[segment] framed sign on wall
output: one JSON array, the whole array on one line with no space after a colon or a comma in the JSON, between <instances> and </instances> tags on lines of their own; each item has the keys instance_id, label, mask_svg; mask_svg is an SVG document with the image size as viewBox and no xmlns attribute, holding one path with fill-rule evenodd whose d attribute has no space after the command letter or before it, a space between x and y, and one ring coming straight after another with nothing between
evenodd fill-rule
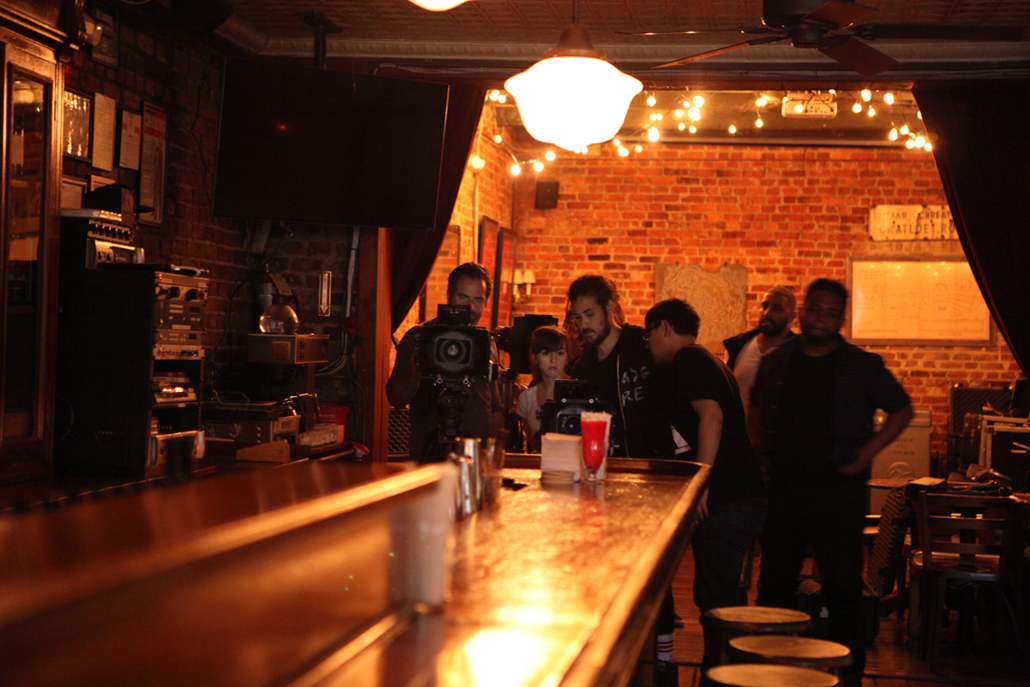
<instances>
[{"instance_id":1,"label":"framed sign on wall","mask_svg":"<svg viewBox=\"0 0 1030 687\"><path fill-rule=\"evenodd\" d=\"M849 257L847 268L847 284L851 295L847 323L849 338L853 343L871 345L909 345L980 346L991 345L995 342L996 332L992 318L968 263L961 257L894 258L876 257Z\"/></svg>"}]
</instances>

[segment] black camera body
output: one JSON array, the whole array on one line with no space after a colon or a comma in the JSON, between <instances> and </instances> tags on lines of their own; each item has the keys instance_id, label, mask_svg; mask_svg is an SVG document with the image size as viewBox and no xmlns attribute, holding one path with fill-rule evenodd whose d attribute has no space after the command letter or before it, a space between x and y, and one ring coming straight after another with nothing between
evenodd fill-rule
<instances>
[{"instance_id":1,"label":"black camera body","mask_svg":"<svg viewBox=\"0 0 1030 687\"><path fill-rule=\"evenodd\" d=\"M490 359L491 344L490 334L487 329L469 324L471 312L470 306L439 305L437 323L430 325L423 325L418 332L417 357L416 362L421 377L427 379L441 379L445 381L455 381L470 377L492 377L492 365Z\"/></svg>"},{"instance_id":2,"label":"black camera body","mask_svg":"<svg viewBox=\"0 0 1030 687\"><path fill-rule=\"evenodd\" d=\"M557 433L577 436L581 434L580 417L583 412L604 412L613 413L613 406L608 402L589 397L586 387L588 383L582 380L561 380L555 382L555 398L546 401L540 409L541 433Z\"/></svg>"}]
</instances>

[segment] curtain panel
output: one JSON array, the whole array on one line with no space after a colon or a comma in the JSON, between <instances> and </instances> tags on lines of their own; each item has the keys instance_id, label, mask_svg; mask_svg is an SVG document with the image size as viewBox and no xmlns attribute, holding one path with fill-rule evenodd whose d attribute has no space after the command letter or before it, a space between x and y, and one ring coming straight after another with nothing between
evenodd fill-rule
<instances>
[{"instance_id":1,"label":"curtain panel","mask_svg":"<svg viewBox=\"0 0 1030 687\"><path fill-rule=\"evenodd\" d=\"M445 235L457 198L468 156L472 146L483 107L486 89L477 85L451 83L450 87L435 230L429 232L395 231L393 237L391 330L395 331L412 307L427 280Z\"/></svg>"},{"instance_id":2,"label":"curtain panel","mask_svg":"<svg viewBox=\"0 0 1030 687\"><path fill-rule=\"evenodd\" d=\"M1030 85L1025 81L1014 82L1001 81L985 83L919 83L913 90L928 132L935 135L933 152L962 247L999 330L1025 375L1030 363L1030 317L1027 313L1027 301L1030 296L1030 133L1027 129L1030 118Z\"/></svg>"}]
</instances>

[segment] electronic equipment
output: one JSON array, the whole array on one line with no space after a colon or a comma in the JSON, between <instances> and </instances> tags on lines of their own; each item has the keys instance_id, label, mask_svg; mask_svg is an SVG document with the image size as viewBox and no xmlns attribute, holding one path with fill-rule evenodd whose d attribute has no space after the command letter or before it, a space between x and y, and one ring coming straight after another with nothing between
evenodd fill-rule
<instances>
[{"instance_id":1,"label":"electronic equipment","mask_svg":"<svg viewBox=\"0 0 1030 687\"><path fill-rule=\"evenodd\" d=\"M440 304L438 308L438 313L435 324L421 326L418 331L417 346L417 366L421 376L427 379L440 379L445 382L458 381L468 377L485 377L493 379L492 365L490 360L491 342L489 331L484 328L471 325L471 306Z\"/></svg>"},{"instance_id":2,"label":"electronic equipment","mask_svg":"<svg viewBox=\"0 0 1030 687\"><path fill-rule=\"evenodd\" d=\"M123 225L121 213L97 209L65 209L61 211L61 265L62 269L91 269L103 264L139 264L144 262L144 249L135 247L136 237L134 227Z\"/></svg>"},{"instance_id":3,"label":"electronic equipment","mask_svg":"<svg viewBox=\"0 0 1030 687\"><path fill-rule=\"evenodd\" d=\"M1026 426L1027 419L1017 420L1020 424L997 423L987 427L982 436L979 465L1008 477L1012 480L1011 486L1014 491L1025 492L1028 488L1028 472L1030 472L1030 427Z\"/></svg>"},{"instance_id":4,"label":"electronic equipment","mask_svg":"<svg viewBox=\"0 0 1030 687\"><path fill-rule=\"evenodd\" d=\"M968 464L976 464L986 467L990 467L990 438L997 429L1003 426L1007 427L1022 426L1027 422L1026 418L1016 418L1005 416L968 413L965 418L959 451L960 462L958 467L962 472Z\"/></svg>"},{"instance_id":5,"label":"electronic equipment","mask_svg":"<svg viewBox=\"0 0 1030 687\"><path fill-rule=\"evenodd\" d=\"M225 216L423 230L435 228L449 90L448 85L237 58L226 59L223 87L213 206L215 216Z\"/></svg>"},{"instance_id":6,"label":"electronic equipment","mask_svg":"<svg viewBox=\"0 0 1030 687\"><path fill-rule=\"evenodd\" d=\"M59 472L90 475L116 475L140 479L188 473L204 452L205 442L200 420L208 278L206 272L189 269L159 269L151 265L114 263L87 270L78 262L62 267L59 294L57 391L58 407L54 447L54 463Z\"/></svg>"},{"instance_id":7,"label":"electronic equipment","mask_svg":"<svg viewBox=\"0 0 1030 687\"><path fill-rule=\"evenodd\" d=\"M581 435L580 418L583 412L602 412L614 413L611 403L590 397L587 391L588 382L581 380L557 380L555 384L554 398L547 401L540 407L541 433L550 432L571 435Z\"/></svg>"}]
</instances>

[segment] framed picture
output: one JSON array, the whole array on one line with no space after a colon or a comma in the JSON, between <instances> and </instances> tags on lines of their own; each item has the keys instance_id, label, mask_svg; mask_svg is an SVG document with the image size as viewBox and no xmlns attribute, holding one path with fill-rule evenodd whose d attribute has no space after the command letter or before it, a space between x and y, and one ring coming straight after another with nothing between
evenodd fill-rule
<instances>
[{"instance_id":1,"label":"framed picture","mask_svg":"<svg viewBox=\"0 0 1030 687\"><path fill-rule=\"evenodd\" d=\"M905 258L875 257L850 257L847 266L847 285L851 294L847 321L849 340L860 345L982 346L995 344L996 330L990 312L968 263L962 258L937 257Z\"/></svg>"},{"instance_id":2,"label":"framed picture","mask_svg":"<svg viewBox=\"0 0 1030 687\"><path fill-rule=\"evenodd\" d=\"M92 60L114 67L118 67L118 46L119 42L118 29L118 20L116 10L94 5L94 17L101 30L101 37L99 43L91 48Z\"/></svg>"},{"instance_id":3,"label":"framed picture","mask_svg":"<svg viewBox=\"0 0 1030 687\"><path fill-rule=\"evenodd\" d=\"M478 263L484 267L492 277L497 272L495 268L500 227L498 222L484 215L480 220L479 231ZM484 326L495 321L493 303L495 299L491 297L486 306L480 324Z\"/></svg>"},{"instance_id":4,"label":"framed picture","mask_svg":"<svg viewBox=\"0 0 1030 687\"><path fill-rule=\"evenodd\" d=\"M512 324L513 302L513 284L516 241L516 234L509 229L501 227L499 231L498 245L493 272L493 313L491 323L491 329Z\"/></svg>"},{"instance_id":5,"label":"framed picture","mask_svg":"<svg viewBox=\"0 0 1030 687\"><path fill-rule=\"evenodd\" d=\"M81 209L83 196L87 190L87 181L78 177L68 176L62 176L61 189L61 209Z\"/></svg>"},{"instance_id":6,"label":"framed picture","mask_svg":"<svg viewBox=\"0 0 1030 687\"><path fill-rule=\"evenodd\" d=\"M92 97L65 89L63 97L63 114L62 151L63 155L87 161L91 161L91 151L90 147L92 130Z\"/></svg>"},{"instance_id":7,"label":"framed picture","mask_svg":"<svg viewBox=\"0 0 1030 687\"><path fill-rule=\"evenodd\" d=\"M141 154L139 177L140 186L138 200L140 206L152 209L138 214L138 221L147 224L161 224L163 220L163 211L165 188L165 174L167 131L167 112L149 103L145 103L142 121Z\"/></svg>"},{"instance_id":8,"label":"framed picture","mask_svg":"<svg viewBox=\"0 0 1030 687\"><path fill-rule=\"evenodd\" d=\"M140 170L140 157L142 134L142 116L138 113L122 108L120 117L118 165L123 168L134 170Z\"/></svg>"}]
</instances>

